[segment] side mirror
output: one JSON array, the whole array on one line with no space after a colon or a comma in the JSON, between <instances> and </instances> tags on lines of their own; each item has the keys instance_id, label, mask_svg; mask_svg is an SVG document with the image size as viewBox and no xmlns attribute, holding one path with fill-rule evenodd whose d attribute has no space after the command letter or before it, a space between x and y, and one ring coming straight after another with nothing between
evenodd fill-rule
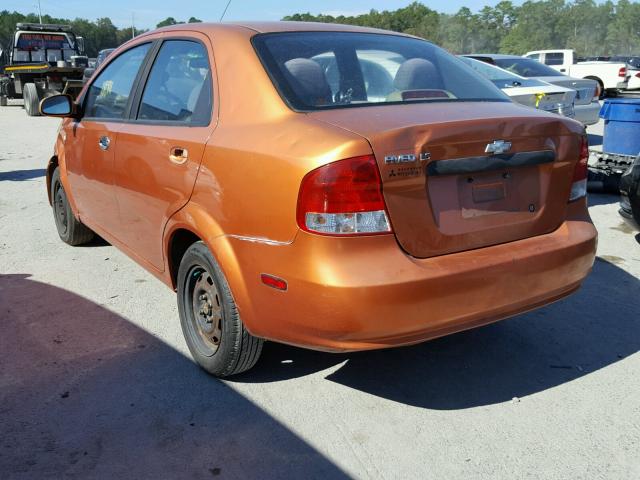
<instances>
[{"instance_id":1,"label":"side mirror","mask_svg":"<svg viewBox=\"0 0 640 480\"><path fill-rule=\"evenodd\" d=\"M70 95L64 94L60 94L44 98L40 103L40 113L43 115L57 117L75 117L77 113L77 109Z\"/></svg>"}]
</instances>

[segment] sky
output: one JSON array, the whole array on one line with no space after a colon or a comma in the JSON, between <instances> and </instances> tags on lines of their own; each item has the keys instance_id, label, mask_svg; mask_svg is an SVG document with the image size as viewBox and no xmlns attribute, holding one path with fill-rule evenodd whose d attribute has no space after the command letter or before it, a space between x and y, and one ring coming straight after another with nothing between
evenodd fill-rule
<instances>
[{"instance_id":1,"label":"sky","mask_svg":"<svg viewBox=\"0 0 640 480\"><path fill-rule=\"evenodd\" d=\"M101 17L110 17L117 27L130 26L132 14L137 28L154 28L157 23L170 16L180 20L186 20L190 17L194 16L205 21L218 21L228 0L108 0L100 2L93 0L40 0L42 13L64 18L85 18L92 20ZM287 14L306 12L335 15L353 15L367 12L371 9L384 10L393 10L410 4L412 0L350 0L325 0L321 2L311 2L288 0L232 0L225 17L225 21L242 20L279 20ZM475 11L488 4L494 5L500 0L442 0L428 1L422 0L424 4L438 12L454 13L464 5ZM22 13L37 12L38 0L2 0L0 9L15 10Z\"/></svg>"}]
</instances>

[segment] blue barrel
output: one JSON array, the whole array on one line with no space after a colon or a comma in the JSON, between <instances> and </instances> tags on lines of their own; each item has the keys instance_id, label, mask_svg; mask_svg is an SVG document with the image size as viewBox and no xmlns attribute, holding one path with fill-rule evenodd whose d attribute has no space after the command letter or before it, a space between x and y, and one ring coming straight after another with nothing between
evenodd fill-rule
<instances>
[{"instance_id":1,"label":"blue barrel","mask_svg":"<svg viewBox=\"0 0 640 480\"><path fill-rule=\"evenodd\" d=\"M600 112L599 116L605 120L603 143L603 153L609 153L636 156L640 153L640 99L622 98L613 98L605 100Z\"/></svg>"}]
</instances>

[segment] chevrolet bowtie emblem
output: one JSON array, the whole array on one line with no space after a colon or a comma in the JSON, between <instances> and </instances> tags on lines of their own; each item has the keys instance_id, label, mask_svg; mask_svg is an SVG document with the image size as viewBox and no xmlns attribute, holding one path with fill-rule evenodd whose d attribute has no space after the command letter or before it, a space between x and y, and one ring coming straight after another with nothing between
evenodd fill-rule
<instances>
[{"instance_id":1,"label":"chevrolet bowtie emblem","mask_svg":"<svg viewBox=\"0 0 640 480\"><path fill-rule=\"evenodd\" d=\"M509 142L502 140L496 140L491 143L487 145L485 149L485 153L496 154L500 154L508 152L511 148L512 144Z\"/></svg>"}]
</instances>

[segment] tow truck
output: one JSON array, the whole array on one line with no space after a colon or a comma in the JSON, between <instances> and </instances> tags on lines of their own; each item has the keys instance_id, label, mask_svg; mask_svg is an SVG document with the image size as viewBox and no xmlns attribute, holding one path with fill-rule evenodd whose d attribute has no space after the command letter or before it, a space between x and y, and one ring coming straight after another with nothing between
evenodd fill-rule
<instances>
[{"instance_id":1,"label":"tow truck","mask_svg":"<svg viewBox=\"0 0 640 480\"><path fill-rule=\"evenodd\" d=\"M77 37L70 26L53 24L18 23L11 42L9 51L4 54L9 57L0 77L0 106L6 105L8 99L23 99L26 112L29 116L39 115L39 104L42 99L55 94L66 93L74 97L82 88L83 73L88 64L88 59L84 54L84 42L82 37Z\"/></svg>"}]
</instances>

